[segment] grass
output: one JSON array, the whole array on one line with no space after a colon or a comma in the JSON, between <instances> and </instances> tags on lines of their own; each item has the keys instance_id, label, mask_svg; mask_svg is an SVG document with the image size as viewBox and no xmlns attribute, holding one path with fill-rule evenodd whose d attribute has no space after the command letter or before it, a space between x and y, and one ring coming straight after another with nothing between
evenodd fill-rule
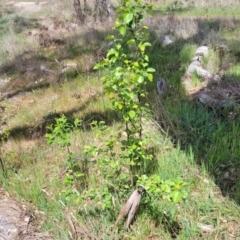
<instances>
[{"instance_id":1,"label":"grass","mask_svg":"<svg viewBox=\"0 0 240 240\"><path fill-rule=\"evenodd\" d=\"M240 74L240 65L238 64L228 69L227 74L232 75L236 75L237 78Z\"/></svg>"},{"instance_id":2,"label":"grass","mask_svg":"<svg viewBox=\"0 0 240 240\"><path fill-rule=\"evenodd\" d=\"M170 12L175 13L181 17L200 16L208 17L212 18L222 16L230 17L235 16L236 18L239 14L240 8L234 1L233 3L221 1L201 2L197 2L183 1L185 0L177 2L167 1L163 3L160 1L156 1L155 5L156 7L155 11L161 14L166 14L166 15Z\"/></svg>"},{"instance_id":3,"label":"grass","mask_svg":"<svg viewBox=\"0 0 240 240\"><path fill-rule=\"evenodd\" d=\"M94 63L105 54L103 39L111 30L100 27L95 31L83 30L68 36L65 45L61 47L39 48L31 53L30 59L25 61L25 68L33 63L37 66L41 63L56 71L61 71L63 61L77 63L78 68L65 74L47 75L41 72L32 76L21 70L17 63L13 74L12 67L5 75L12 77L11 84L4 90L15 92L22 90L28 93L18 94L0 103L6 110L0 113L2 119L6 119L9 139L1 144L1 156L4 160L5 172L0 170L1 186L13 196L30 206L37 218L42 230L50 231L56 239L70 239L69 224L64 214L68 212L72 216L73 222L80 233L79 239L101 238L106 239L225 239L240 237L240 220L239 139L239 110L232 110L237 113L232 120L228 111L213 111L197 103L194 96L189 94L190 89L182 87L182 78L199 44L206 43L211 47L209 56L204 59L204 68L217 75L224 67L223 80L219 85L207 86L218 99L226 99L228 91L232 99L239 100L239 66L237 56L237 40L232 31L232 27L238 31L237 24L229 17L230 23L224 25L219 16L236 13L240 10L210 8L208 12L200 7L185 12L175 11L175 18L164 18L155 15L155 21L150 24L152 46L149 50L150 64L156 69L155 78L163 77L167 80L168 92L162 97L155 95L155 82L147 86L148 96L152 111L157 121L151 119L155 126L149 129L154 143L156 161L154 171L164 179L172 179L180 176L187 182L188 198L178 204L174 204L154 198L149 201L147 195L143 200L136 220L129 233L120 228L118 232L111 229L121 207L129 196L130 190L120 196L116 195L112 202L115 206L112 212L103 211L89 201L86 205L74 202L68 202L62 193L67 188L64 179L67 169L67 151L55 146L49 146L43 136L46 131L46 126L54 122L54 118L64 113L71 122L75 118L83 119L84 125L80 132L71 132L71 148L80 162L84 157L83 153L84 145L93 143L100 144L99 140L89 126L92 120L105 120L113 132L122 127L116 114L111 111L111 104L103 92L99 74L91 70ZM172 46L159 46L158 38L160 33L165 32L173 19L178 25L172 28L175 42ZM97 173L94 161L88 164L89 187L96 185ZM221 68L215 44L227 44L229 52L223 56L224 64ZM211 225L215 231L204 232L199 224ZM202 92L200 79L193 75L192 81ZM42 77L48 84L43 86L35 84ZM192 23L191 16L201 15L201 19ZM204 35L199 31L198 26L203 26L207 29ZM190 16L188 20L181 18L182 14ZM12 39L15 39L17 33L13 32ZM7 22L2 21L3 29ZM21 79L24 84L18 85ZM61 63L56 64L55 58ZM99 55L95 54L100 48ZM27 40L21 39L23 43Z\"/></svg>"}]
</instances>

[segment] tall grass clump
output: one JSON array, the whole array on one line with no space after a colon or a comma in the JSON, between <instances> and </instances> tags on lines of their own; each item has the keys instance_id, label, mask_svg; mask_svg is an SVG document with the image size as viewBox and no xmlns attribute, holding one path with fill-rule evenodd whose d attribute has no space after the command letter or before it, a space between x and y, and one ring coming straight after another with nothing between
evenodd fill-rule
<instances>
[{"instance_id":1,"label":"tall grass clump","mask_svg":"<svg viewBox=\"0 0 240 240\"><path fill-rule=\"evenodd\" d=\"M1 45L0 49L1 53L1 64L5 63L7 59L8 62L9 61L13 60L17 55L24 51L24 48L23 39L20 38L22 37L17 36L13 29L9 28L6 34L2 37L1 41Z\"/></svg>"}]
</instances>

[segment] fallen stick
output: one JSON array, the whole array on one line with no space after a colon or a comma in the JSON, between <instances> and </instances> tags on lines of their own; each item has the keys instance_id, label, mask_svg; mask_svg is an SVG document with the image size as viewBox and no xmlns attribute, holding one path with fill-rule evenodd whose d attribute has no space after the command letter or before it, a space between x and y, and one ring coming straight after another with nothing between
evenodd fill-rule
<instances>
[{"instance_id":1,"label":"fallen stick","mask_svg":"<svg viewBox=\"0 0 240 240\"><path fill-rule=\"evenodd\" d=\"M126 228L129 229L129 227L131 224L137 212L138 208L140 204L141 198L145 191L146 191L143 187L139 186L137 188L131 195L127 202L122 208L116 221L114 225L115 228L123 218L128 214L127 220L126 223Z\"/></svg>"},{"instance_id":2,"label":"fallen stick","mask_svg":"<svg viewBox=\"0 0 240 240\"><path fill-rule=\"evenodd\" d=\"M64 213L64 215L69 224L70 228L71 238L74 240L78 239L77 238L77 232L75 227L72 221L71 217L69 213Z\"/></svg>"}]
</instances>

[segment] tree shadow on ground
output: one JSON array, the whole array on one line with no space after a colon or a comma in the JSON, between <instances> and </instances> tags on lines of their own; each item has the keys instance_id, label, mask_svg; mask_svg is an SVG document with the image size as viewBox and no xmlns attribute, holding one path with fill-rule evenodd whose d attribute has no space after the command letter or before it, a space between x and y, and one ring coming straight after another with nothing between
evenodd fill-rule
<instances>
[{"instance_id":1,"label":"tree shadow on ground","mask_svg":"<svg viewBox=\"0 0 240 240\"><path fill-rule=\"evenodd\" d=\"M56 119L61 117L64 114L67 118L68 122L72 125L75 119L74 117L73 117L75 113L83 111L91 104L100 100L100 96L93 99L91 98L82 103L81 102L81 106L70 109L67 111L56 112L52 112L47 115L43 116L43 117L40 121L33 124L15 127L7 130L8 138L19 139L39 139L43 137L48 132L47 127L52 124L54 125L56 123ZM120 121L118 114L114 111L110 109L105 109L105 111L91 111L86 114L81 118L82 122L81 129L85 131L91 131L91 123L94 121L104 121L107 125L111 126L115 122ZM5 133L1 133L0 136L1 139L5 137Z\"/></svg>"},{"instance_id":2,"label":"tree shadow on ground","mask_svg":"<svg viewBox=\"0 0 240 240\"><path fill-rule=\"evenodd\" d=\"M93 62L94 63L101 59L106 51L107 42L105 40L106 36L112 31L111 29L101 30L91 28L84 32L78 32L72 37L63 38L65 45L56 47L53 41L51 46L44 48L44 47L36 52L27 51L18 55L12 60L0 66L0 74L4 74L6 76L13 76L11 80L2 86L0 90L1 96L0 101L6 100L23 93L32 92L35 90L44 89L57 85L60 89L64 84L79 77L79 75L87 75L89 77L93 70L93 63L86 71L82 71L77 66L77 69L71 69L66 72L61 72L64 67L62 63L66 59L74 59L82 55L94 55L98 54L96 58ZM92 98L78 107L65 112L54 113L44 117L37 123L8 129L9 137L20 139L35 139L43 136L46 132L46 126L55 122L55 118L59 117L63 114L66 115L70 122L72 121L74 113L82 111L93 101L99 100ZM108 110L105 112L91 112L84 116L83 119L86 131L90 129L90 122L94 120L104 120L107 124L111 124L115 121L119 121L119 117L112 110ZM50 50L50 54L46 51L54 45L54 51ZM49 71L41 69L41 66L45 66ZM83 62L82 65L87 65L90 63ZM29 25L35 24L35 20L34 22ZM50 71L54 68L54 72ZM4 133L0 135L3 137Z\"/></svg>"},{"instance_id":3,"label":"tree shadow on ground","mask_svg":"<svg viewBox=\"0 0 240 240\"><path fill-rule=\"evenodd\" d=\"M62 38L61 41L65 43L60 45L53 39L48 37L47 35L44 41L44 36L40 37L41 41L48 42L47 46L42 46L35 51L28 50L16 55L13 59L6 62L0 66L0 73L5 82L1 83L0 93L2 93L2 100L13 97L19 93L24 92L31 91L37 88L41 88L44 81L44 86L47 87L56 84L61 84L76 78L82 74L89 74L93 73L93 68L96 62L103 58L108 48L106 38L112 31L109 27L105 30L101 30L93 28L88 29L83 32L77 31L73 36ZM66 62L72 61L77 66L66 68Z\"/></svg>"}]
</instances>

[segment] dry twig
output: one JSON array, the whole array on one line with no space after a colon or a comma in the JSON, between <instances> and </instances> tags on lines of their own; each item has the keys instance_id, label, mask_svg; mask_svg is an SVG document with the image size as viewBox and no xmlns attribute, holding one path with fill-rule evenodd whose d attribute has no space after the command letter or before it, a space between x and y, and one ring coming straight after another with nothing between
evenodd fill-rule
<instances>
[{"instance_id":1,"label":"dry twig","mask_svg":"<svg viewBox=\"0 0 240 240\"><path fill-rule=\"evenodd\" d=\"M143 187L139 186L132 194L125 205L123 207L120 212L116 222L114 225L115 228L123 218L128 214L127 220L126 223L126 228L129 229L129 227L131 224L137 212L141 199L142 196L145 191L145 190Z\"/></svg>"},{"instance_id":2,"label":"dry twig","mask_svg":"<svg viewBox=\"0 0 240 240\"><path fill-rule=\"evenodd\" d=\"M71 217L69 213L64 213L64 215L69 224L70 228L70 231L72 239L75 240L77 239L77 233L74 225L72 221Z\"/></svg>"}]
</instances>

